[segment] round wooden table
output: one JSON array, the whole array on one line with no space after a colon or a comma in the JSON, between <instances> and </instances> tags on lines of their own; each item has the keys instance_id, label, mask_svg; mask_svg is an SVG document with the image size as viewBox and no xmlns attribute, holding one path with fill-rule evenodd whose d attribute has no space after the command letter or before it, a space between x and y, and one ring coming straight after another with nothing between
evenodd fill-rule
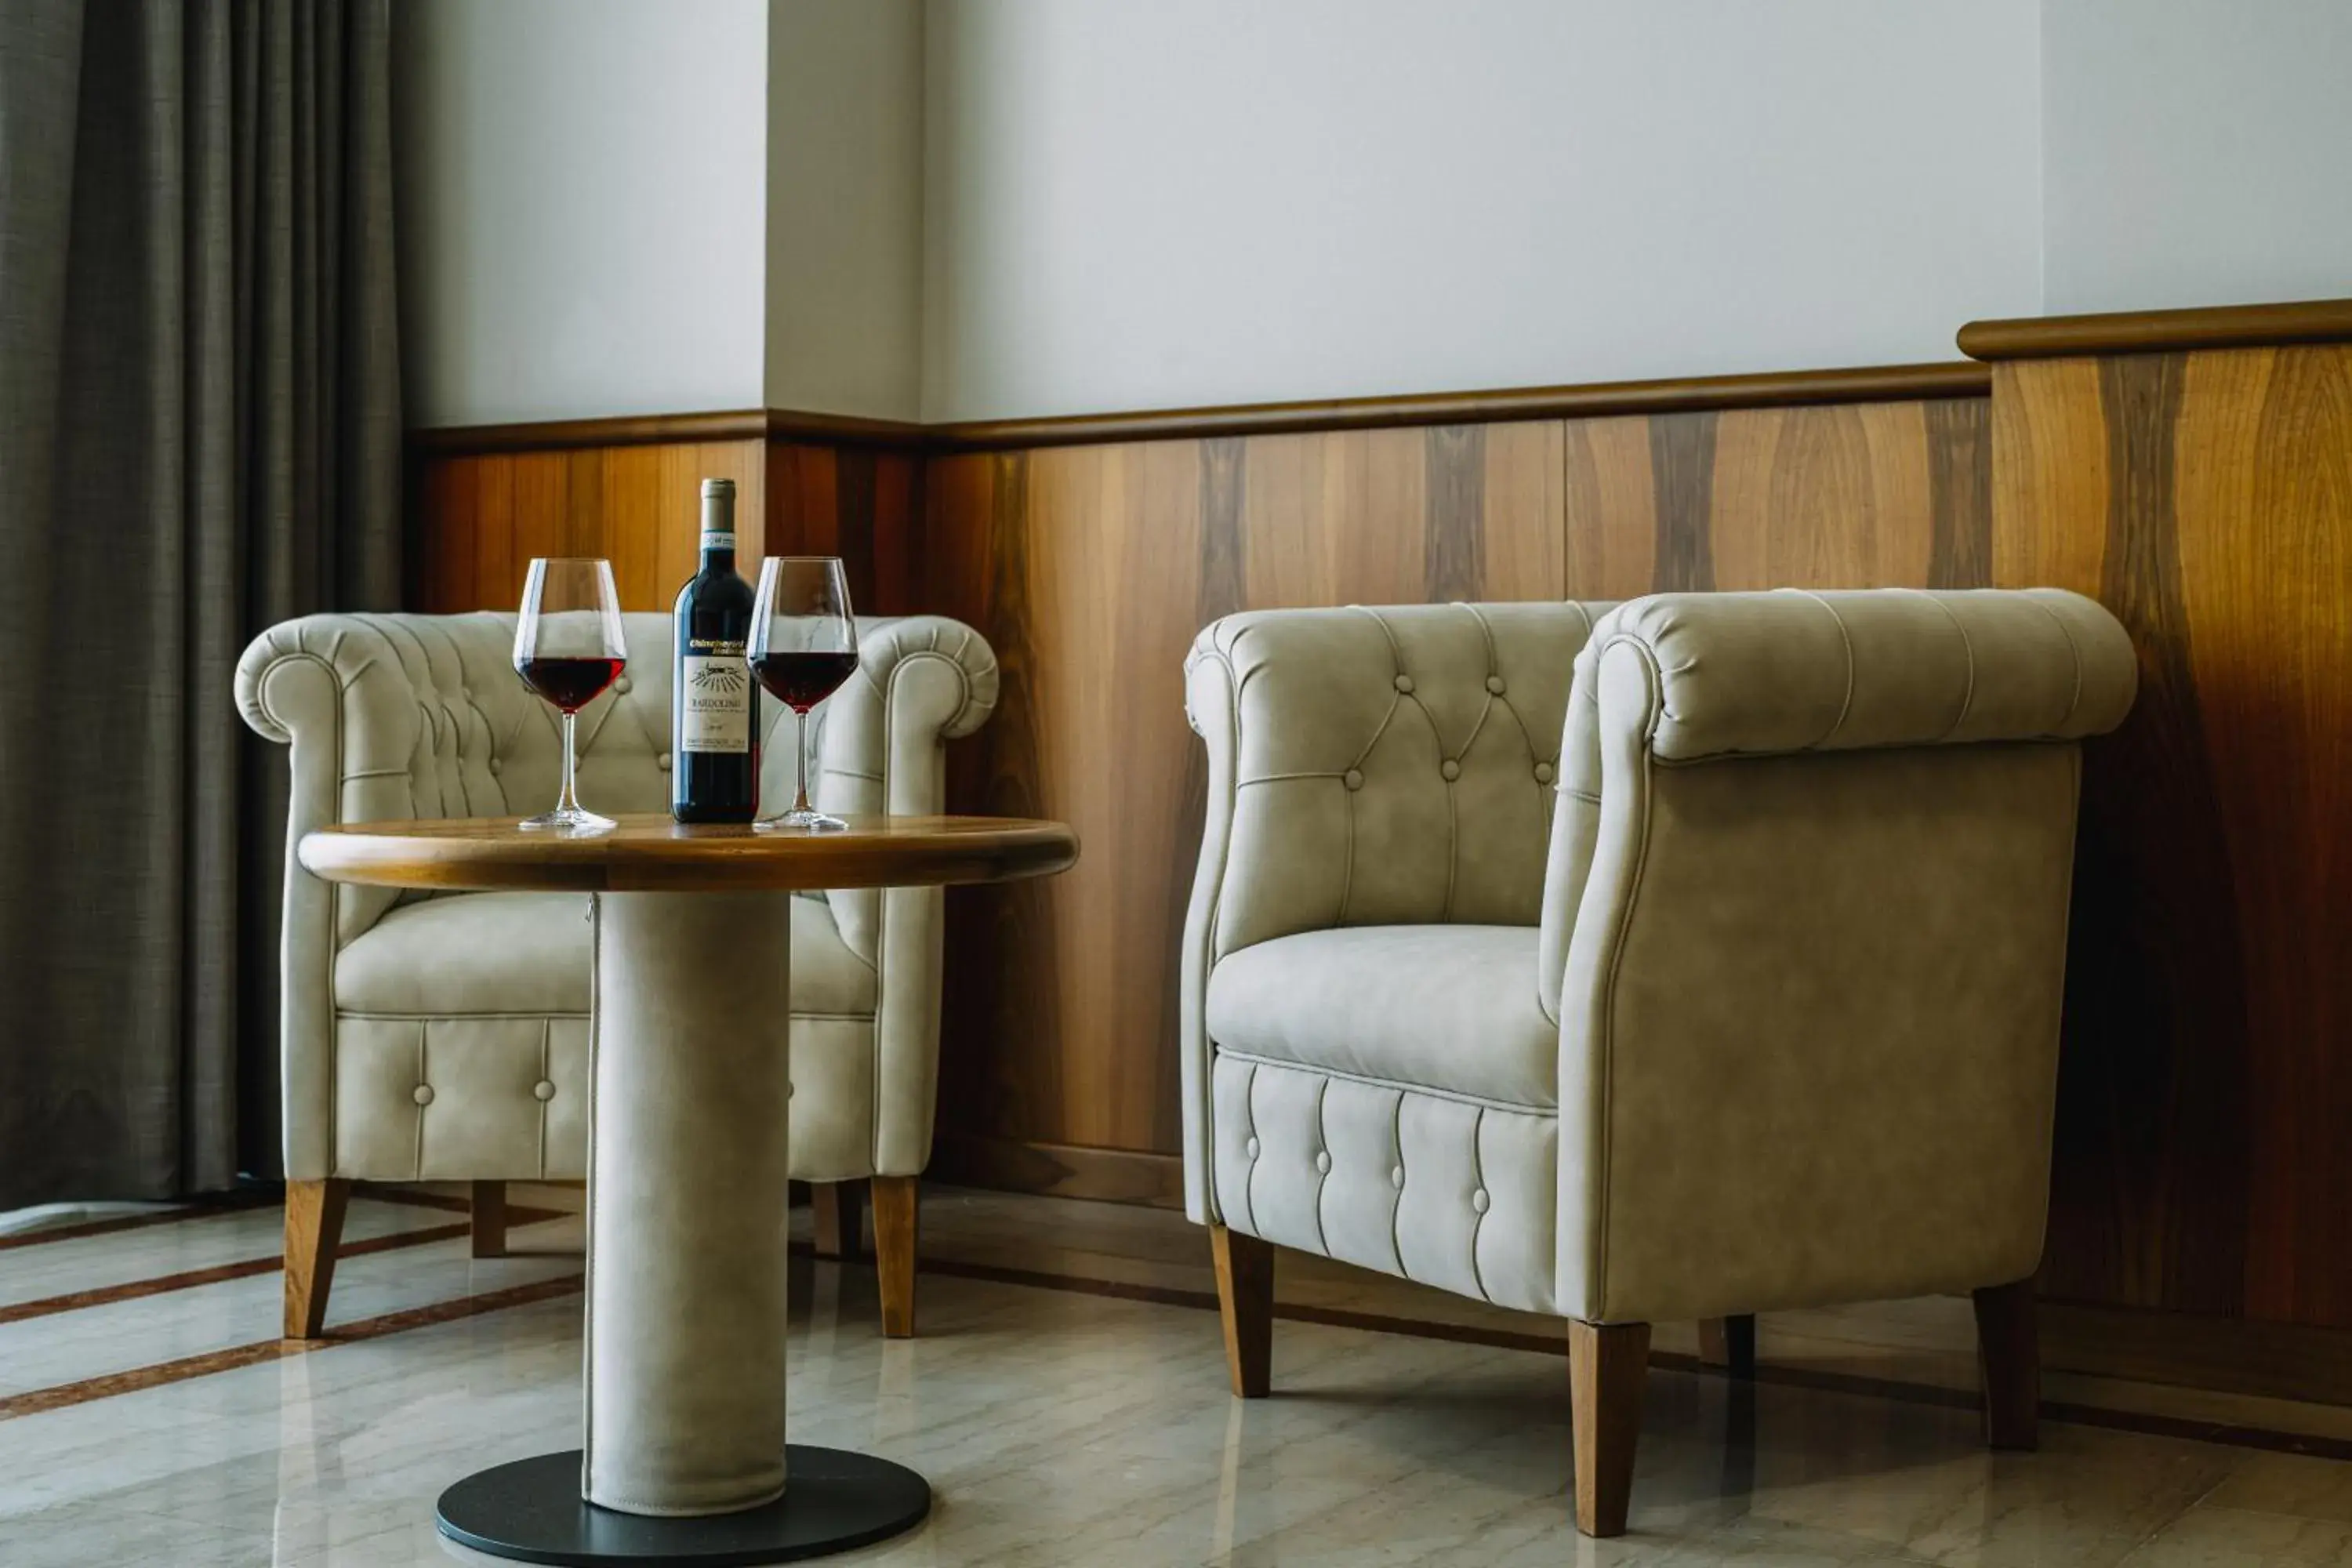
<instances>
[{"instance_id":1,"label":"round wooden table","mask_svg":"<svg viewBox=\"0 0 2352 1568\"><path fill-rule=\"evenodd\" d=\"M930 1506L926 1481L879 1458L787 1443L785 1360L791 896L799 889L982 882L1060 872L1076 859L1076 837L1060 823L976 817L853 818L847 831L767 836L739 826L681 826L662 816L635 816L595 836L522 831L513 819L390 822L323 828L300 840L300 864L328 880L416 889L578 890L594 894L584 1447L485 1469L450 1487L437 1505L440 1531L477 1551L532 1563L746 1564L823 1555L884 1539L919 1523Z\"/></svg>"}]
</instances>

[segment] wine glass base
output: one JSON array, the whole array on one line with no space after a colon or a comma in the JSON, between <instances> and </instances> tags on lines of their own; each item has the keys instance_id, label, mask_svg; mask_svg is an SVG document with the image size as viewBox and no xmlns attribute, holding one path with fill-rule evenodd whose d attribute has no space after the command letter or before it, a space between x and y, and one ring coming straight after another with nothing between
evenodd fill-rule
<instances>
[{"instance_id":1,"label":"wine glass base","mask_svg":"<svg viewBox=\"0 0 2352 1568\"><path fill-rule=\"evenodd\" d=\"M775 834L805 834L845 831L849 825L843 819L813 810L790 810L772 817L759 819L752 824L755 832Z\"/></svg>"},{"instance_id":2,"label":"wine glass base","mask_svg":"<svg viewBox=\"0 0 2352 1568\"><path fill-rule=\"evenodd\" d=\"M584 835L610 831L617 826L614 819L576 808L560 809L519 821L518 826L523 830Z\"/></svg>"}]
</instances>

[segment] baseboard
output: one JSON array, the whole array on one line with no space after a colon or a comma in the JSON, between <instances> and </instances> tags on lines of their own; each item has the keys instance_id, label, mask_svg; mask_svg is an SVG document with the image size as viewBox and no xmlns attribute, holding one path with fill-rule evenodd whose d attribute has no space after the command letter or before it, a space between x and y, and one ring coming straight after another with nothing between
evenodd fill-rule
<instances>
[{"instance_id":1,"label":"baseboard","mask_svg":"<svg viewBox=\"0 0 2352 1568\"><path fill-rule=\"evenodd\" d=\"M989 1137L941 1130L936 1133L928 1175L945 1182L987 1189L1179 1208L1183 1207L1181 1156L1159 1152L1058 1144Z\"/></svg>"},{"instance_id":2,"label":"baseboard","mask_svg":"<svg viewBox=\"0 0 2352 1568\"><path fill-rule=\"evenodd\" d=\"M2267 1397L2352 1405L2352 1330L2259 1321L2139 1309L2102 1307L2045 1300L2040 1305L2041 1361L2050 1370Z\"/></svg>"}]
</instances>

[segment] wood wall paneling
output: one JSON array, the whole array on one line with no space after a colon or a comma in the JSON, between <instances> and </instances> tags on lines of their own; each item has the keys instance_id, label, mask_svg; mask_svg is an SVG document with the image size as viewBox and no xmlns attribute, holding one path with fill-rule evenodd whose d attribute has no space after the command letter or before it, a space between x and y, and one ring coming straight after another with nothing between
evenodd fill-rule
<instances>
[{"instance_id":1,"label":"wood wall paneling","mask_svg":"<svg viewBox=\"0 0 2352 1568\"><path fill-rule=\"evenodd\" d=\"M411 603L432 614L516 607L530 560L536 556L601 555L611 560L625 610L667 610L693 570L698 551L699 483L704 477L730 477L738 484L738 513L749 559L756 560L765 469L763 442L738 440L426 456L420 463L419 552Z\"/></svg>"},{"instance_id":2,"label":"wood wall paneling","mask_svg":"<svg viewBox=\"0 0 2352 1568\"><path fill-rule=\"evenodd\" d=\"M867 611L937 610L982 627L1005 669L996 720L950 755L954 805L1072 820L1087 848L1068 878L952 896L940 1162L989 1179L1164 1200L1176 1191L1175 955L1202 811L1202 760L1181 715L1181 658L1198 626L1239 607L1454 598L1619 598L1663 588L2060 584L2100 596L2139 639L2145 690L2129 727L2088 753L2046 1291L2071 1301L2352 1326L2352 1150L2337 1133L2352 1110L2352 1068L2341 1060L2352 992L2352 847L2337 784L2352 756L2352 374L2345 345L2198 348L2220 329L2168 321L2179 351L2029 359L1837 385L1574 390L829 436L770 419L764 438L656 440L471 450L446 437L423 450L417 475L420 606L510 605L530 553L597 548L613 557L631 607L664 607L691 566L695 479L732 471L767 548L842 552ZM2302 318L2227 330L2317 331Z\"/></svg>"},{"instance_id":3,"label":"wood wall paneling","mask_svg":"<svg viewBox=\"0 0 2352 1568\"><path fill-rule=\"evenodd\" d=\"M957 809L1060 817L1076 826L1087 851L1071 875L951 897L940 1122L942 1168L996 1182L1046 1172L1055 1188L1164 1199L1177 1193L1176 956L1204 805L1206 763L1182 716L1181 659L1199 626L1238 608L1464 599L1619 598L1658 588L1930 580L1960 542L1985 536L1982 396L1917 397L1981 388L1982 366L1542 393L1560 407L1655 411L1514 419L1538 395L1368 401L1338 408L1339 428L1250 434L1267 411L1191 415L1199 435L1117 441L1056 425L1034 446L956 450L982 433L913 447L819 439L797 422L772 418L765 439L704 440L711 416L694 416L665 442L658 421L601 422L495 431L480 451L445 432L420 445L425 609L511 606L532 553L607 553L630 608L665 608L692 567L698 479L715 472L737 478L746 550L843 554L865 612L938 611L980 626L1003 665L999 710L981 734L950 751L950 795Z\"/></svg>"},{"instance_id":4,"label":"wood wall paneling","mask_svg":"<svg viewBox=\"0 0 2352 1568\"><path fill-rule=\"evenodd\" d=\"M2140 652L2141 696L2125 730L2088 752L2047 1289L2074 1299L2291 1323L2352 1326L2352 1148L2342 1136L2352 1101L2352 847L2343 786L2352 749L2352 345L2021 360L1995 366L1995 573L2000 583L2052 582L2097 595L2130 627Z\"/></svg>"},{"instance_id":5,"label":"wood wall paneling","mask_svg":"<svg viewBox=\"0 0 2352 1568\"><path fill-rule=\"evenodd\" d=\"M1662 586L1925 584L1985 563L1988 444L1982 398L1234 436L943 454L926 464L927 606L970 620L989 637L1004 668L998 714L951 764L958 809L1049 816L1073 822L1086 848L1077 868L1053 881L959 892L952 919L940 1125L960 1147L1035 1144L1175 1155L1181 1139L1175 1080L1176 962L1206 787L1201 749L1181 715L1181 660L1200 626L1233 609L1335 604L1631 596ZM950 1159L1002 1173L1017 1158L1001 1151Z\"/></svg>"},{"instance_id":6,"label":"wood wall paneling","mask_svg":"<svg viewBox=\"0 0 2352 1568\"><path fill-rule=\"evenodd\" d=\"M863 615L903 615L921 607L919 575L922 463L914 452L861 446L833 447L797 440L771 440L766 449L768 553L843 556L855 608Z\"/></svg>"}]
</instances>

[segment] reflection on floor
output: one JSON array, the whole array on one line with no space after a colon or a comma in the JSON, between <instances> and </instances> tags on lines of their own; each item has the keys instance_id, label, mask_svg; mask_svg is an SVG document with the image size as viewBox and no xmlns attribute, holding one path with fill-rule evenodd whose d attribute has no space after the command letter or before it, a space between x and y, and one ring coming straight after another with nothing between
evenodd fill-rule
<instances>
[{"instance_id":1,"label":"reflection on floor","mask_svg":"<svg viewBox=\"0 0 2352 1568\"><path fill-rule=\"evenodd\" d=\"M921 1531L838 1561L900 1564L1845 1563L2352 1563L2352 1464L2069 1421L2046 1424L2041 1454L1991 1457L1979 1447L1965 1303L1937 1301L1766 1320L1767 1380L1749 1385L1683 1367L1690 1331L1661 1327L1664 1364L1652 1375L1630 1536L1597 1544L1572 1533L1564 1494L1570 1440L1557 1326L1286 1258L1273 1399L1244 1406L1226 1396L1201 1234L1164 1213L948 1192L927 1199L921 1340L882 1342L869 1267L823 1262L796 1273L791 1392L795 1438L879 1452L927 1473L940 1500ZM467 1471L579 1441L579 1219L569 1213L516 1228L517 1257L471 1260L459 1221L435 1194L368 1193L353 1202L325 1349L293 1353L277 1341L276 1208L133 1219L0 1242L0 1564L375 1564L484 1562L436 1540L431 1500ZM2121 1388L2053 1387L2061 1399L2195 1419L2330 1430L2338 1413ZM570 1210L576 1192L530 1188L516 1201ZM1892 1378L1916 1385L1895 1395L1856 1391ZM1411 1334L1360 1325L1412 1321Z\"/></svg>"}]
</instances>

